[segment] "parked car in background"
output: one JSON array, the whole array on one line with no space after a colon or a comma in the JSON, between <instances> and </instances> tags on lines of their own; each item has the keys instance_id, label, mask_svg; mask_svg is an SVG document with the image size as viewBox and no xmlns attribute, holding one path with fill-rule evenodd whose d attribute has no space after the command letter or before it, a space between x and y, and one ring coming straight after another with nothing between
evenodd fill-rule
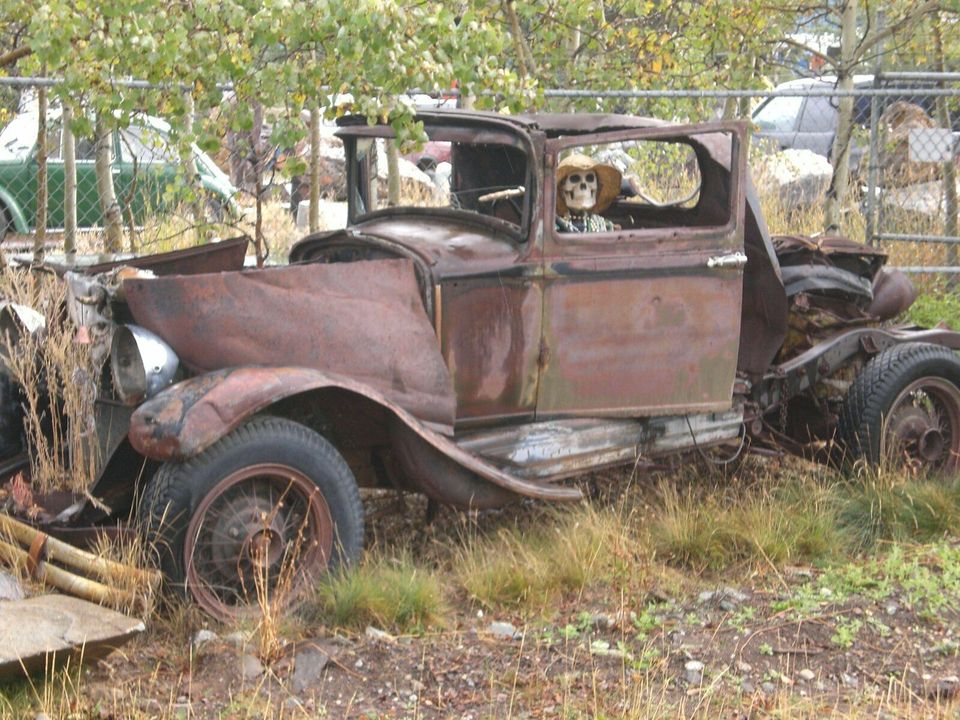
<instances>
[{"instance_id":1,"label":"parked car in background","mask_svg":"<svg viewBox=\"0 0 960 720\"><path fill-rule=\"evenodd\" d=\"M753 112L751 118L756 128L756 136L773 141L781 149L806 149L830 159L838 122L839 96L776 96L767 99ZM922 108L930 117L935 117L935 97L923 92L929 85L913 83L910 88L904 86L902 95L880 96L879 101L880 114L896 101L904 101ZM776 91L830 90L836 87L837 79L833 76L798 79L778 85ZM872 96L862 95L854 98L853 122L866 132L870 124ZM854 90L864 90L874 87L874 75L855 75ZM864 141L858 143L855 133L850 162L856 166L866 150ZM960 130L960 113L952 113L956 130Z\"/></svg>"},{"instance_id":2,"label":"parked car in background","mask_svg":"<svg viewBox=\"0 0 960 720\"><path fill-rule=\"evenodd\" d=\"M183 186L178 151L169 141L170 125L159 118L140 114L129 127L114 132L112 139L113 174L117 199L121 206L125 223L140 225L149 215L170 210L185 197L174 189ZM0 133L0 241L9 231L28 233L35 229L37 190L37 143L38 117L34 111L17 115ZM76 141L77 223L80 228L103 225L95 172L95 142L90 138L77 137ZM64 164L62 150L62 128L55 112L48 135L47 186L47 227L53 229L64 227ZM207 155L194 145L192 151L209 216L214 220L221 219L225 211L235 212L235 189L228 178Z\"/></svg>"},{"instance_id":3,"label":"parked car in background","mask_svg":"<svg viewBox=\"0 0 960 720\"><path fill-rule=\"evenodd\" d=\"M838 98L829 96L774 96L763 102L752 114L751 118L757 130L757 137L770 139L778 145L778 149L806 149L829 158L831 153L838 122ZM831 89L836 88L836 77L825 76L818 78L806 78L787 82L777 86L776 91ZM854 98L854 122L859 125L868 125L870 116L870 97L864 96ZM873 86L873 75L859 75L854 78L855 89L864 89ZM862 148L855 148L854 153L862 154Z\"/></svg>"}]
</instances>

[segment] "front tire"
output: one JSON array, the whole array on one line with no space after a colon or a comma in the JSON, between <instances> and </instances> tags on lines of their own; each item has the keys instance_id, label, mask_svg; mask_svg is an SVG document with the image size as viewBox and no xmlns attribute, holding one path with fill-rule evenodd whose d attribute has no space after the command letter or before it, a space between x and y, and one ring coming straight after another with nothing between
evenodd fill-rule
<instances>
[{"instance_id":1,"label":"front tire","mask_svg":"<svg viewBox=\"0 0 960 720\"><path fill-rule=\"evenodd\" d=\"M847 463L861 459L872 466L886 463L915 473L950 476L960 468L960 358L949 348L923 343L905 343L888 348L870 360L853 382L844 401L837 433Z\"/></svg>"},{"instance_id":2,"label":"front tire","mask_svg":"<svg viewBox=\"0 0 960 720\"><path fill-rule=\"evenodd\" d=\"M363 540L363 510L355 478L339 453L325 438L298 423L275 417L258 417L248 421L197 456L185 462L164 464L145 488L138 512L141 530L155 550L167 580L216 618L225 619L260 613L266 597L272 602L293 601L324 572L359 559Z\"/></svg>"}]
</instances>

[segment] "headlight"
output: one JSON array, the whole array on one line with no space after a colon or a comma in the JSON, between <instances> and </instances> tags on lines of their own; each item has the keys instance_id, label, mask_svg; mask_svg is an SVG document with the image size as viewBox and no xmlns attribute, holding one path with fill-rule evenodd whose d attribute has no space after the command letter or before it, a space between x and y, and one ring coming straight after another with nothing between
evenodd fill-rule
<instances>
[{"instance_id":1,"label":"headlight","mask_svg":"<svg viewBox=\"0 0 960 720\"><path fill-rule=\"evenodd\" d=\"M128 404L136 404L155 395L171 383L177 371L179 364L178 358L170 346L154 333L135 325L124 325L117 328L113 337L111 349L111 366L114 384L122 400Z\"/></svg>"}]
</instances>

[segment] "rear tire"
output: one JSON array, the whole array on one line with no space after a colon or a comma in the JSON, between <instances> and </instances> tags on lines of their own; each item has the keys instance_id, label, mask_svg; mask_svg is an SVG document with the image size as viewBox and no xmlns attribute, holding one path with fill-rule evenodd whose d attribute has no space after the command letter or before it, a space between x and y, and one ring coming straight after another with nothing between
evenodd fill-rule
<instances>
[{"instance_id":1,"label":"rear tire","mask_svg":"<svg viewBox=\"0 0 960 720\"><path fill-rule=\"evenodd\" d=\"M256 416L200 454L182 463L165 463L145 487L138 512L141 531L156 552L166 579L217 619L259 614L263 607L264 592L283 605L294 601L323 573L358 560L363 544L363 510L354 476L335 448L319 434L290 420Z\"/></svg>"},{"instance_id":2,"label":"rear tire","mask_svg":"<svg viewBox=\"0 0 960 720\"><path fill-rule=\"evenodd\" d=\"M953 475L960 467L960 358L949 348L923 343L904 343L884 350L868 362L850 387L844 401L837 432L838 440L846 465L861 459L874 467L886 461L911 472L944 476Z\"/></svg>"}]
</instances>

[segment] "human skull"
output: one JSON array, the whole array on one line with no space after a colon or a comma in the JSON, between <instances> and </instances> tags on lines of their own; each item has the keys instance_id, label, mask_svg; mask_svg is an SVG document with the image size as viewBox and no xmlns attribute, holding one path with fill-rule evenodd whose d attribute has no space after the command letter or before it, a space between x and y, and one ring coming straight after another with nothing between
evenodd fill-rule
<instances>
[{"instance_id":1,"label":"human skull","mask_svg":"<svg viewBox=\"0 0 960 720\"><path fill-rule=\"evenodd\" d=\"M596 173L592 170L574 172L567 176L563 183L562 190L564 194L564 200L568 208L575 211L584 211L592 209L597 202L598 182Z\"/></svg>"}]
</instances>

